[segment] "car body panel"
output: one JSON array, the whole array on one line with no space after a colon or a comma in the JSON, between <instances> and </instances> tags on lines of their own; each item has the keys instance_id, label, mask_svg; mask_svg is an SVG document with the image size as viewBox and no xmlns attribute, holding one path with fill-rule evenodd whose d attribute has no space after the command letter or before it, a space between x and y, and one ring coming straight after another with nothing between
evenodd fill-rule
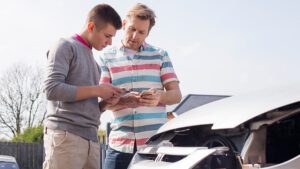
<instances>
[{"instance_id":1,"label":"car body panel","mask_svg":"<svg viewBox=\"0 0 300 169\"><path fill-rule=\"evenodd\" d=\"M261 168L268 169L294 169L299 168L300 164L300 85L296 84L277 88L270 88L261 90L246 94L234 96L213 102L188 111L180 115L176 118L168 122L159 129L157 133L148 140L144 148L136 153L129 167L131 169L158 168L202 169L257 169ZM192 156L197 152L197 156Z\"/></svg>"},{"instance_id":2,"label":"car body panel","mask_svg":"<svg viewBox=\"0 0 300 169\"><path fill-rule=\"evenodd\" d=\"M280 164L269 167L265 167L264 169L299 169L300 167L300 155L296 156L296 157L285 162Z\"/></svg>"},{"instance_id":3,"label":"car body panel","mask_svg":"<svg viewBox=\"0 0 300 169\"><path fill-rule=\"evenodd\" d=\"M202 160L213 153L216 152L216 149L205 149L202 147L197 148L193 147L189 148L185 147L182 147L182 150L186 149L188 150L184 152L189 152L185 158L174 163L165 162L156 160L154 161L149 160L145 160L135 163L134 166L129 166L129 168L134 169L143 169L150 168L165 169L184 168L191 168L193 167ZM162 149L166 149L168 148L170 149L165 151L168 151L173 152L178 150L178 148L168 147L162 147ZM160 151L158 148L158 152ZM190 151L193 150L195 151ZM160 153L163 154L165 153Z\"/></svg>"},{"instance_id":4,"label":"car body panel","mask_svg":"<svg viewBox=\"0 0 300 169\"><path fill-rule=\"evenodd\" d=\"M11 156L4 155L0 155L0 161L7 162L16 162L15 158Z\"/></svg>"},{"instance_id":5,"label":"car body panel","mask_svg":"<svg viewBox=\"0 0 300 169\"><path fill-rule=\"evenodd\" d=\"M234 128L239 125L253 118L262 114L276 109L299 101L300 99L300 84L296 84L281 88L274 88L261 90L247 94L229 97L198 107L180 115L176 118L163 125L158 131L157 133L161 133L172 130L186 127L202 125L207 125L211 124L213 129L225 129Z\"/></svg>"},{"instance_id":6,"label":"car body panel","mask_svg":"<svg viewBox=\"0 0 300 169\"><path fill-rule=\"evenodd\" d=\"M15 157L4 155L0 155L0 168L2 169L2 168L4 169L8 167L8 168L12 168L19 169L19 167L15 158Z\"/></svg>"}]
</instances>

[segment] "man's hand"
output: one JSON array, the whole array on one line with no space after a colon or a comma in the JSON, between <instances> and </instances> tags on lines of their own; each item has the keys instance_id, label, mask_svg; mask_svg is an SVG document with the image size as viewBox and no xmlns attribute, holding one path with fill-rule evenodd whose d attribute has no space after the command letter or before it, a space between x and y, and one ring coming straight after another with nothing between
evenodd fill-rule
<instances>
[{"instance_id":1,"label":"man's hand","mask_svg":"<svg viewBox=\"0 0 300 169\"><path fill-rule=\"evenodd\" d=\"M119 97L113 97L109 99L102 101L103 103L101 105L101 110L112 110L124 107L135 108L139 106L139 93L135 92L131 92L123 96Z\"/></svg>"},{"instance_id":2,"label":"man's hand","mask_svg":"<svg viewBox=\"0 0 300 169\"><path fill-rule=\"evenodd\" d=\"M123 105L130 108L135 108L139 106L139 99L140 97L138 93L136 92L131 92L121 97L120 101L120 105Z\"/></svg>"},{"instance_id":3,"label":"man's hand","mask_svg":"<svg viewBox=\"0 0 300 169\"><path fill-rule=\"evenodd\" d=\"M121 89L109 83L104 83L99 85L99 97L100 97L104 100L112 99L108 102L114 103L115 100L120 97L122 93L123 93L125 92ZM119 101L118 99L117 102Z\"/></svg>"},{"instance_id":4,"label":"man's hand","mask_svg":"<svg viewBox=\"0 0 300 169\"><path fill-rule=\"evenodd\" d=\"M158 105L161 96L160 91L156 90L155 88L151 88L149 91L151 92L143 92L146 94L141 93L140 100L139 98L139 103L144 106L147 106L152 107ZM151 93L153 94L150 94Z\"/></svg>"},{"instance_id":5,"label":"man's hand","mask_svg":"<svg viewBox=\"0 0 300 169\"><path fill-rule=\"evenodd\" d=\"M114 106L119 102L120 98L121 97L116 97L114 96L110 98L105 100L101 99L99 100L99 104L100 112L103 112L113 106Z\"/></svg>"},{"instance_id":6,"label":"man's hand","mask_svg":"<svg viewBox=\"0 0 300 169\"><path fill-rule=\"evenodd\" d=\"M120 98L121 97L112 96L114 97L112 97L108 99L104 100L104 103L105 101L108 106L113 106L117 104L119 102Z\"/></svg>"},{"instance_id":7,"label":"man's hand","mask_svg":"<svg viewBox=\"0 0 300 169\"><path fill-rule=\"evenodd\" d=\"M80 100L89 98L94 97L100 97L104 100L108 99L112 97L120 97L122 93L124 93L125 92L121 89L111 84L108 83L104 83L96 86L77 86L77 91L76 100Z\"/></svg>"}]
</instances>

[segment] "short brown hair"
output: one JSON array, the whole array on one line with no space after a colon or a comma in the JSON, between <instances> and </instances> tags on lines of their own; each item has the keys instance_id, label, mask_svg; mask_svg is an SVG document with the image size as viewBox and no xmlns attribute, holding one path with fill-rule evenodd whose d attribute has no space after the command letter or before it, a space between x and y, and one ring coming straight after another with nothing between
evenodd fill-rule
<instances>
[{"instance_id":1,"label":"short brown hair","mask_svg":"<svg viewBox=\"0 0 300 169\"><path fill-rule=\"evenodd\" d=\"M155 24L155 19L156 15L155 15L154 11L145 5L140 3L138 3L131 8L129 10L127 13L126 18L137 17L142 20L148 20L149 18L150 22L149 32L151 29Z\"/></svg>"},{"instance_id":2,"label":"short brown hair","mask_svg":"<svg viewBox=\"0 0 300 169\"><path fill-rule=\"evenodd\" d=\"M92 22L94 22L95 25L97 30L99 30L103 28L109 23L113 25L117 30L121 28L122 27L122 23L121 18L119 15L110 5L106 4L98 4L100 5L96 5L89 13L86 21L87 23Z\"/></svg>"}]
</instances>

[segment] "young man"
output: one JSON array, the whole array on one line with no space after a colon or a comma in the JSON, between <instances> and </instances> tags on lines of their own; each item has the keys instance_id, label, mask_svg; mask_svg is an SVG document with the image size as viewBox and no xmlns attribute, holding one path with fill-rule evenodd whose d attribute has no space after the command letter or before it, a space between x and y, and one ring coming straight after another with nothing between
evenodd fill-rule
<instances>
[{"instance_id":1,"label":"young man","mask_svg":"<svg viewBox=\"0 0 300 169\"><path fill-rule=\"evenodd\" d=\"M116 86L132 91L131 93L121 97L117 105L112 107L105 107L113 110L113 121L111 125L112 130L109 137L109 147L107 151L104 167L106 169L126 169L136 150L139 150L149 138L155 133L157 129L167 121L166 104L170 105L180 102L181 98L181 93L179 87L179 83L167 52L144 42L155 22L155 13L145 5L141 4L137 4L128 11L126 18L123 22L124 37L121 43L118 47L113 47L105 51L99 58L102 71L101 82L109 82Z\"/></svg>"},{"instance_id":2,"label":"young man","mask_svg":"<svg viewBox=\"0 0 300 169\"><path fill-rule=\"evenodd\" d=\"M120 17L113 8L106 4L102 4L96 6L89 12L85 26L82 32L69 38L61 38L48 53L47 76L45 82L45 91L48 101L44 135L44 144L46 156L43 166L44 169L99 169L100 160L100 156L98 138L98 127L100 123L100 107L98 101L98 96L104 100L118 100L123 90L110 84L103 84L99 85L99 81L101 72L99 67L93 57L92 49L101 50L111 44L113 35L114 37L117 30L121 28L122 24Z\"/></svg>"}]
</instances>

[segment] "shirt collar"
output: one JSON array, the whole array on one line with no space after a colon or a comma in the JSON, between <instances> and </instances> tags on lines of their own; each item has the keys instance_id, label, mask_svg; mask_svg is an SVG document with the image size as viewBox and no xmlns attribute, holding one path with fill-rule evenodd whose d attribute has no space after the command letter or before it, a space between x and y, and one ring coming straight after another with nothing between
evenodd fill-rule
<instances>
[{"instance_id":1,"label":"shirt collar","mask_svg":"<svg viewBox=\"0 0 300 169\"><path fill-rule=\"evenodd\" d=\"M118 50L125 51L125 48L127 48L123 45L122 40L118 45L118 47L117 45ZM147 43L144 41L141 46L138 52L145 50L147 46Z\"/></svg>"},{"instance_id":2,"label":"shirt collar","mask_svg":"<svg viewBox=\"0 0 300 169\"><path fill-rule=\"evenodd\" d=\"M75 33L74 38L75 38L80 42L86 46L90 49L92 50L92 46L88 45L80 35L76 34Z\"/></svg>"}]
</instances>

